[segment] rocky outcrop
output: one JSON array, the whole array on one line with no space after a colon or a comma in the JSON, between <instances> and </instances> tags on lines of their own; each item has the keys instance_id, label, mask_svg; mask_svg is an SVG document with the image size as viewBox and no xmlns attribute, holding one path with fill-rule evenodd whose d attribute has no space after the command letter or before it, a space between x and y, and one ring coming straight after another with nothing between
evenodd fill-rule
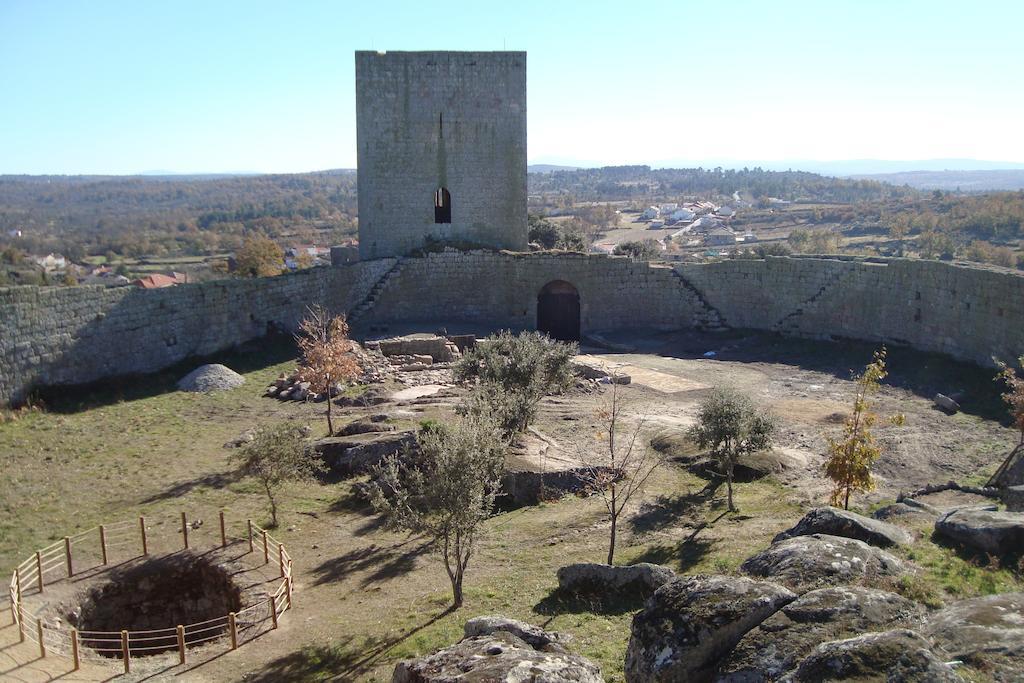
<instances>
[{"instance_id":1,"label":"rocky outcrop","mask_svg":"<svg viewBox=\"0 0 1024 683\"><path fill-rule=\"evenodd\" d=\"M757 683L777 680L792 670L821 643L860 634L866 631L878 631L920 616L923 612L921 607L901 596L880 590L860 587L833 587L810 591L782 608L744 636L729 656L723 660L715 680L724 683Z\"/></svg>"},{"instance_id":2,"label":"rocky outcrop","mask_svg":"<svg viewBox=\"0 0 1024 683\"><path fill-rule=\"evenodd\" d=\"M336 435L341 436L350 436L367 433L391 432L397 430L394 425L387 422L388 416L384 414L376 414L365 418L361 418L349 423L337 430Z\"/></svg>"},{"instance_id":3,"label":"rocky outcrop","mask_svg":"<svg viewBox=\"0 0 1024 683\"><path fill-rule=\"evenodd\" d=\"M754 576L767 578L793 586L802 586L854 582L870 577L885 576L895 576L905 571L905 565L891 554L855 539L822 534L814 534L806 536L797 536L776 543L745 561L741 567L742 571Z\"/></svg>"},{"instance_id":4,"label":"rocky outcrop","mask_svg":"<svg viewBox=\"0 0 1024 683\"><path fill-rule=\"evenodd\" d=\"M788 683L819 683L825 681L890 681L904 683L962 683L962 679L932 651L930 643L919 634L910 630L894 630L878 633L871 633L842 640L828 642L818 646L809 656L802 661L796 671L782 680Z\"/></svg>"},{"instance_id":5,"label":"rocky outcrop","mask_svg":"<svg viewBox=\"0 0 1024 683\"><path fill-rule=\"evenodd\" d=\"M889 547L909 544L914 539L906 530L891 524L833 507L820 507L811 510L792 528L777 535L772 542L777 542L798 536L817 534L825 534L855 539L880 547Z\"/></svg>"},{"instance_id":6,"label":"rocky outcrop","mask_svg":"<svg viewBox=\"0 0 1024 683\"><path fill-rule=\"evenodd\" d=\"M971 661L982 655L985 660L987 669L991 670L996 680L1005 681L1019 680L1024 667L1024 593L1017 592L986 596L956 602L930 615L922 631L934 641L938 651L948 657Z\"/></svg>"},{"instance_id":7,"label":"rocky outcrop","mask_svg":"<svg viewBox=\"0 0 1024 683\"><path fill-rule=\"evenodd\" d=\"M665 584L676 578L675 572L670 568L660 565L645 563L627 566L617 566L594 563L579 563L561 567L557 573L560 589L570 593L652 593Z\"/></svg>"},{"instance_id":8,"label":"rocky outcrop","mask_svg":"<svg viewBox=\"0 0 1024 683\"><path fill-rule=\"evenodd\" d=\"M320 454L331 473L338 475L347 476L367 471L390 455L397 455L415 447L416 443L415 433L411 431L374 433L346 437L329 437L313 442L313 449Z\"/></svg>"},{"instance_id":9,"label":"rocky outcrop","mask_svg":"<svg viewBox=\"0 0 1024 683\"><path fill-rule=\"evenodd\" d=\"M464 636L467 638L490 635L498 631L505 631L519 638L536 650L564 652L564 646L571 638L566 634L546 631L537 626L498 615L474 617L468 620L464 626Z\"/></svg>"},{"instance_id":10,"label":"rocky outcrop","mask_svg":"<svg viewBox=\"0 0 1024 683\"><path fill-rule=\"evenodd\" d=\"M979 551L998 556L1024 552L1024 513L1012 512L1005 512L976 508L959 508L946 513L935 522L935 529L937 533L949 539Z\"/></svg>"},{"instance_id":11,"label":"rocky outcrop","mask_svg":"<svg viewBox=\"0 0 1024 683\"><path fill-rule=\"evenodd\" d=\"M514 683L533 681L548 683L599 683L603 681L598 665L583 657L563 652L553 652L535 649L521 638L508 631L499 630L485 635L469 637L456 644L425 657L401 662L396 666L391 683L445 683L495 681Z\"/></svg>"},{"instance_id":12,"label":"rocky outcrop","mask_svg":"<svg viewBox=\"0 0 1024 683\"><path fill-rule=\"evenodd\" d=\"M886 521L897 519L902 519L907 520L914 519L924 521L934 521L939 514L937 511L933 513L919 507L911 505L906 502L898 502L880 508L873 513L872 517L877 520Z\"/></svg>"},{"instance_id":13,"label":"rocky outcrop","mask_svg":"<svg viewBox=\"0 0 1024 683\"><path fill-rule=\"evenodd\" d=\"M634 618L625 663L626 681L710 681L721 657L728 653L745 634L783 606L796 598L794 593L778 585L742 577L697 575L677 578L658 589Z\"/></svg>"}]
</instances>

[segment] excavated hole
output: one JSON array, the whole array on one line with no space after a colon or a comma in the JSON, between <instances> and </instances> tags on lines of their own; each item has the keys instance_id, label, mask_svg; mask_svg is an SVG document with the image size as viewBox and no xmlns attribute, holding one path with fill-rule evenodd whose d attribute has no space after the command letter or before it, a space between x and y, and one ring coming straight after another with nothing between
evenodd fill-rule
<instances>
[{"instance_id":1,"label":"excavated hole","mask_svg":"<svg viewBox=\"0 0 1024 683\"><path fill-rule=\"evenodd\" d=\"M80 631L133 632L172 628L220 618L241 609L241 592L225 569L200 556L185 552L180 552L170 556L152 559L122 570L113 570L107 583L89 590L81 605L77 621ZM139 639L131 643L132 657L157 654L178 648L176 635L140 634ZM224 633L227 627L204 623L201 629L215 628L185 635L185 644L192 644ZM83 638L83 645L97 649L120 648L120 643L101 642ZM105 656L120 657L120 652L101 652ZM142 636L155 639L143 641Z\"/></svg>"}]
</instances>

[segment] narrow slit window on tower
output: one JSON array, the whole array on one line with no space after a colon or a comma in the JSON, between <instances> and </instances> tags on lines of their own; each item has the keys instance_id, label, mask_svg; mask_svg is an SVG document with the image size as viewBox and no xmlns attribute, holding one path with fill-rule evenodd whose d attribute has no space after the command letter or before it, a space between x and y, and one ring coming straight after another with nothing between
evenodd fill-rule
<instances>
[{"instance_id":1,"label":"narrow slit window on tower","mask_svg":"<svg viewBox=\"0 0 1024 683\"><path fill-rule=\"evenodd\" d=\"M435 224L450 224L452 215L451 208L451 199L449 191L445 187L440 187L435 193Z\"/></svg>"}]
</instances>

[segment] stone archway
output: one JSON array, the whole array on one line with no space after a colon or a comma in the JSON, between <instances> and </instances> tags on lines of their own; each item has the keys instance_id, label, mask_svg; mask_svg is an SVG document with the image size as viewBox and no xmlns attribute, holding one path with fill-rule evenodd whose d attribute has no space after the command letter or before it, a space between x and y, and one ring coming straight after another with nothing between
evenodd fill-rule
<instances>
[{"instance_id":1,"label":"stone archway","mask_svg":"<svg viewBox=\"0 0 1024 683\"><path fill-rule=\"evenodd\" d=\"M562 280L556 280L548 283L542 288L537 298L537 330L557 340L564 341L578 341L580 337L580 298L577 288L570 283Z\"/></svg>"}]
</instances>

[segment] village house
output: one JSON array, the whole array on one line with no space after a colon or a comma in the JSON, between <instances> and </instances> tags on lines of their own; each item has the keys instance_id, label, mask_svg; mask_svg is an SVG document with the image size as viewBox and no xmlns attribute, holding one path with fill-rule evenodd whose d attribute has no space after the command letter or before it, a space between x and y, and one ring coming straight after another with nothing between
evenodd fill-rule
<instances>
[{"instance_id":1,"label":"village house","mask_svg":"<svg viewBox=\"0 0 1024 683\"><path fill-rule=\"evenodd\" d=\"M63 255L51 253L44 257L38 257L33 260L47 272L63 269L67 266L67 260Z\"/></svg>"},{"instance_id":2,"label":"village house","mask_svg":"<svg viewBox=\"0 0 1024 683\"><path fill-rule=\"evenodd\" d=\"M723 226L719 226L708 231L705 237L705 244L715 246L731 246L736 244L736 235L734 231L729 228Z\"/></svg>"},{"instance_id":3,"label":"village house","mask_svg":"<svg viewBox=\"0 0 1024 683\"><path fill-rule=\"evenodd\" d=\"M188 275L184 273L173 272L169 275L156 273L132 281L132 285L145 289L153 289L173 286L188 283L189 279Z\"/></svg>"}]
</instances>

